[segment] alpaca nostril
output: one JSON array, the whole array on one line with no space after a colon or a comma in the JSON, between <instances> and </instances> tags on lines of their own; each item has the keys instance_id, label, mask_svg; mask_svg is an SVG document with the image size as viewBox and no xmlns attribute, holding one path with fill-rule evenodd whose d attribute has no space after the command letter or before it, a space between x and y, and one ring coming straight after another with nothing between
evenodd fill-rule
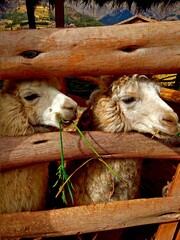
<instances>
[{"instance_id":1,"label":"alpaca nostril","mask_svg":"<svg viewBox=\"0 0 180 240\"><path fill-rule=\"evenodd\" d=\"M76 102L70 99L66 99L64 102L64 103L62 107L62 108L64 112L63 116L61 117L66 121L71 121L76 119L77 117L77 106L78 106Z\"/></svg>"},{"instance_id":2,"label":"alpaca nostril","mask_svg":"<svg viewBox=\"0 0 180 240\"><path fill-rule=\"evenodd\" d=\"M168 114L166 115L161 119L168 124L174 125L178 123L178 117L174 114Z\"/></svg>"},{"instance_id":3,"label":"alpaca nostril","mask_svg":"<svg viewBox=\"0 0 180 240\"><path fill-rule=\"evenodd\" d=\"M69 101L65 101L63 107L64 109L75 112L76 114L77 110L77 104L74 102Z\"/></svg>"},{"instance_id":4,"label":"alpaca nostril","mask_svg":"<svg viewBox=\"0 0 180 240\"><path fill-rule=\"evenodd\" d=\"M75 115L77 112L77 107L73 106L68 106L70 107L64 106L63 108L68 111L73 112Z\"/></svg>"}]
</instances>

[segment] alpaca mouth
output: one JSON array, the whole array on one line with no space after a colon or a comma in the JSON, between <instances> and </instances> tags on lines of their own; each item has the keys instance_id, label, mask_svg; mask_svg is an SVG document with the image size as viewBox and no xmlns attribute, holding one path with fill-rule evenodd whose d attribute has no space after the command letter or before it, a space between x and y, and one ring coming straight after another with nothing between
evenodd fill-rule
<instances>
[{"instance_id":1,"label":"alpaca mouth","mask_svg":"<svg viewBox=\"0 0 180 240\"><path fill-rule=\"evenodd\" d=\"M61 128L55 125L50 125L42 124L38 124L40 125L36 125L33 127L37 130L35 131L44 132L54 132L59 131L59 128ZM66 126L69 125L70 125L72 121L73 120L68 120L62 119L62 126L68 127Z\"/></svg>"},{"instance_id":2,"label":"alpaca mouth","mask_svg":"<svg viewBox=\"0 0 180 240\"><path fill-rule=\"evenodd\" d=\"M48 125L37 125L33 127L36 129L36 132L43 132L41 133L46 132L54 132L59 131L59 128L54 126Z\"/></svg>"},{"instance_id":3,"label":"alpaca mouth","mask_svg":"<svg viewBox=\"0 0 180 240\"><path fill-rule=\"evenodd\" d=\"M154 134L154 136L158 137L159 138L170 138L176 135L177 134L173 134L160 131L156 131Z\"/></svg>"},{"instance_id":4,"label":"alpaca mouth","mask_svg":"<svg viewBox=\"0 0 180 240\"><path fill-rule=\"evenodd\" d=\"M163 132L158 133L161 135L159 136L167 137L171 137L175 135L171 134L173 135L169 134Z\"/></svg>"},{"instance_id":5,"label":"alpaca mouth","mask_svg":"<svg viewBox=\"0 0 180 240\"><path fill-rule=\"evenodd\" d=\"M62 119L62 123L67 124L71 124L72 120L68 120Z\"/></svg>"}]
</instances>

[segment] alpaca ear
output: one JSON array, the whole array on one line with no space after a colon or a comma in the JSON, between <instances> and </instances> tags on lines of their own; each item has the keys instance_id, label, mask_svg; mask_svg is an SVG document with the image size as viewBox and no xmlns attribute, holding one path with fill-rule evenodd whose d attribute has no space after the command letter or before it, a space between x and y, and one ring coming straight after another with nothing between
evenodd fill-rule
<instances>
[{"instance_id":1,"label":"alpaca ear","mask_svg":"<svg viewBox=\"0 0 180 240\"><path fill-rule=\"evenodd\" d=\"M148 77L144 75L139 75L139 79L142 80L148 80Z\"/></svg>"},{"instance_id":2,"label":"alpaca ear","mask_svg":"<svg viewBox=\"0 0 180 240\"><path fill-rule=\"evenodd\" d=\"M139 80L143 80L147 81L149 78L145 75L133 74L131 78L132 80L136 80L136 82L139 78Z\"/></svg>"},{"instance_id":3,"label":"alpaca ear","mask_svg":"<svg viewBox=\"0 0 180 240\"><path fill-rule=\"evenodd\" d=\"M80 117L77 125L81 131L88 131L92 130L93 118L93 112L91 108L92 107L88 107L82 114Z\"/></svg>"},{"instance_id":4,"label":"alpaca ear","mask_svg":"<svg viewBox=\"0 0 180 240\"><path fill-rule=\"evenodd\" d=\"M58 77L53 76L53 77L45 79L44 80L49 84L47 85L57 88L60 92L61 90L64 82L64 78L60 76Z\"/></svg>"}]
</instances>

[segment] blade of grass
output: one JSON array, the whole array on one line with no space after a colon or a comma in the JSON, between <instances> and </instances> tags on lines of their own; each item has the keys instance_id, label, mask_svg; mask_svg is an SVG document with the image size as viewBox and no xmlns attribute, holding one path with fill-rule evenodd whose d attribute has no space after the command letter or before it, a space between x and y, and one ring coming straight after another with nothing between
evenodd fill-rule
<instances>
[{"instance_id":1,"label":"blade of grass","mask_svg":"<svg viewBox=\"0 0 180 240\"><path fill-rule=\"evenodd\" d=\"M60 128L60 142L61 160L61 164L58 168L58 170L57 174L59 177L60 180L61 178L63 182L59 189L59 190L55 197L57 197L62 191L62 198L67 205L64 188L67 183L68 190L73 204L73 202L74 202L72 193L71 188L72 185L71 184L70 179L76 172L90 161L95 159L96 158L91 158L87 160L82 164L69 176L68 177L65 168L64 153L63 149L62 130L62 121L60 118L59 122ZM102 158L94 148L88 140L81 131L76 124L72 121L72 123L75 128L78 132L85 142L95 154L96 155L98 160L102 162L113 174L115 176L121 181L128 187L129 187L128 183L117 174ZM58 179L54 185L55 186L56 186L59 180Z\"/></svg>"},{"instance_id":2,"label":"blade of grass","mask_svg":"<svg viewBox=\"0 0 180 240\"><path fill-rule=\"evenodd\" d=\"M61 186L59 189L59 190L55 197L56 197L62 192L64 187L73 175L81 168L89 162L90 161L95 159L93 158L91 158L87 160L76 169L74 171L66 180Z\"/></svg>"},{"instance_id":3,"label":"blade of grass","mask_svg":"<svg viewBox=\"0 0 180 240\"><path fill-rule=\"evenodd\" d=\"M74 203L73 195L71 189L72 188L73 188L72 184L69 181L69 179L67 182L68 176L66 172L65 166L64 151L63 147L62 130L62 119L58 119L59 123L60 133L60 150L61 160L61 164L58 168L58 170L57 174L59 178L54 185L55 187L60 179L62 180L62 183L66 182L68 191L71 199L72 203ZM65 191L63 188L62 195L62 200L67 204L65 193Z\"/></svg>"},{"instance_id":4,"label":"blade of grass","mask_svg":"<svg viewBox=\"0 0 180 240\"><path fill-rule=\"evenodd\" d=\"M127 186L125 187L129 187L129 185L123 178L119 176L119 174L110 167L101 157L97 159L102 162L113 174L115 176L122 182Z\"/></svg>"},{"instance_id":5,"label":"blade of grass","mask_svg":"<svg viewBox=\"0 0 180 240\"><path fill-rule=\"evenodd\" d=\"M72 122L73 126L74 126L81 136L86 143L90 148L96 155L99 161L100 160L104 165L105 163L105 165L113 174L114 175L128 187L129 187L128 183L123 179L109 166L102 158L94 148L85 136L74 122L73 120Z\"/></svg>"},{"instance_id":6,"label":"blade of grass","mask_svg":"<svg viewBox=\"0 0 180 240\"><path fill-rule=\"evenodd\" d=\"M90 148L96 155L96 156L100 158L100 155L98 153L91 144L81 131L75 123L73 120L72 123L73 125L79 133L80 135L86 143Z\"/></svg>"}]
</instances>

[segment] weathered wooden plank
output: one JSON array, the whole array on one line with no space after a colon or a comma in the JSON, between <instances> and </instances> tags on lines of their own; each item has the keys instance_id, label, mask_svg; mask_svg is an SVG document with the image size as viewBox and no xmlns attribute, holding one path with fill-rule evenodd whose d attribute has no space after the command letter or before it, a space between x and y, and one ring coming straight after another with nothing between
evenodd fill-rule
<instances>
[{"instance_id":1,"label":"weathered wooden plank","mask_svg":"<svg viewBox=\"0 0 180 240\"><path fill-rule=\"evenodd\" d=\"M171 197L180 196L180 163L177 168L176 173L173 180L171 184L171 186L168 193L168 197Z\"/></svg>"},{"instance_id":2,"label":"weathered wooden plank","mask_svg":"<svg viewBox=\"0 0 180 240\"><path fill-rule=\"evenodd\" d=\"M175 236L174 237L178 224L178 220L177 222L169 223L164 223L160 225L156 234L155 240L173 240ZM180 163L177 168L176 173L175 175L172 183L168 193L168 197L176 196L180 196Z\"/></svg>"},{"instance_id":3,"label":"weathered wooden plank","mask_svg":"<svg viewBox=\"0 0 180 240\"><path fill-rule=\"evenodd\" d=\"M180 138L176 137L170 140L170 145L166 144L159 140L152 139L147 136L137 133L108 133L96 131L93 131L84 133L88 140L100 155L104 158L126 158L131 157L169 159L173 159L180 160ZM36 134L31 136L21 137L0 137L0 170L9 168L42 162L59 160L60 156L59 137L59 132L55 132L49 133ZM66 160L84 159L85 158L96 157L92 151L77 132L63 132L64 155Z\"/></svg>"},{"instance_id":4,"label":"weathered wooden plank","mask_svg":"<svg viewBox=\"0 0 180 240\"><path fill-rule=\"evenodd\" d=\"M179 240L180 238L180 229L178 229L177 235L174 237L176 237L175 240Z\"/></svg>"},{"instance_id":5,"label":"weathered wooden plank","mask_svg":"<svg viewBox=\"0 0 180 240\"><path fill-rule=\"evenodd\" d=\"M172 22L145 23L139 23L132 26L131 24L121 25L82 28L62 29L20 30L22 31L0 31L0 66L1 72L0 79L11 78L50 77L54 75L72 76L79 75L97 75L108 74L155 73L173 73L180 72L180 37L179 32L180 26L180 22L176 21ZM36 50L37 56L34 55Z\"/></svg>"},{"instance_id":6,"label":"weathered wooden plank","mask_svg":"<svg viewBox=\"0 0 180 240\"><path fill-rule=\"evenodd\" d=\"M180 91L176 90L174 90L166 88L162 88L162 90L160 94L161 98L163 98L165 100L175 102L180 103Z\"/></svg>"},{"instance_id":7,"label":"weathered wooden plank","mask_svg":"<svg viewBox=\"0 0 180 240\"><path fill-rule=\"evenodd\" d=\"M176 220L175 222L167 223L162 223L158 229L157 234L156 232L155 240L173 240L174 238L174 236L178 223Z\"/></svg>"},{"instance_id":8,"label":"weathered wooden plank","mask_svg":"<svg viewBox=\"0 0 180 240\"><path fill-rule=\"evenodd\" d=\"M132 226L136 226L155 223L169 222L179 220L180 218L180 197L173 197L169 198L142 199L97 204L85 206L81 206L62 209L37 212L30 212L7 214L0 214L0 237L23 237L54 236L60 236L80 234L90 232L103 231L113 229L124 228Z\"/></svg>"}]
</instances>

